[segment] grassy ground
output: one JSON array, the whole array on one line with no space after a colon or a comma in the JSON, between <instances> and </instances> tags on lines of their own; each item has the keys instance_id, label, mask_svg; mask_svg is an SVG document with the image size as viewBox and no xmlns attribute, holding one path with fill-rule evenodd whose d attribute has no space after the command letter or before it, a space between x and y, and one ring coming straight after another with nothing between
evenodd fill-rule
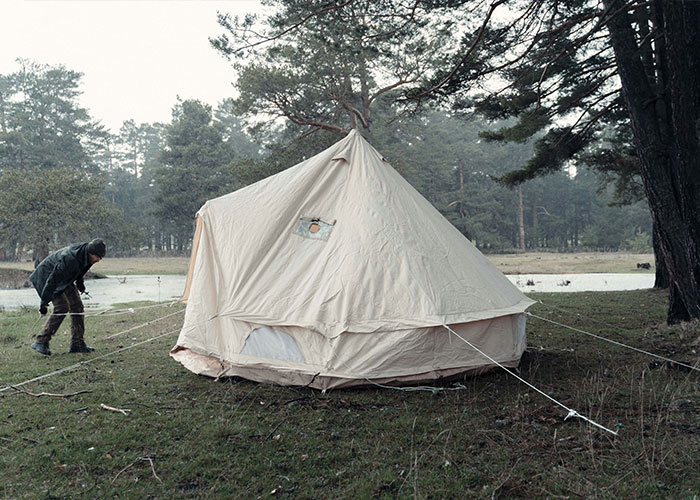
<instances>
[{"instance_id":1,"label":"grassy ground","mask_svg":"<svg viewBox=\"0 0 700 500\"><path fill-rule=\"evenodd\" d=\"M520 375L568 406L621 433L616 437L576 419L563 420L566 412L503 371L458 380L464 389L429 392L410 392L372 388L320 392L304 388L277 387L233 379L218 381L193 375L167 356L181 321L181 313L113 338L114 334L177 311L178 306L136 310L134 314L88 317L88 342L99 349L93 355L68 355L68 335L61 332L51 345L54 355L44 358L27 348L37 319L34 310L0 313L0 389L83 361L87 363L21 388L32 393L84 393L69 397L37 397L12 389L0 393L0 497L9 499L178 498L291 498L295 499L454 498L660 498L691 499L700 497L700 388L698 372L688 372L655 363L652 359L530 317L528 324L529 348L520 366ZM532 313L687 362L697 362L697 327L665 328L666 293L651 290L619 293L537 294ZM100 404L132 410L126 415L102 409ZM452 381L435 385L451 390ZM130 346L136 347L103 357L98 357ZM138 343L165 334L150 343Z\"/></svg>"},{"instance_id":2,"label":"grassy ground","mask_svg":"<svg viewBox=\"0 0 700 500\"><path fill-rule=\"evenodd\" d=\"M653 254L639 254L619 252L589 252L567 253L527 252L528 253L498 254L486 255L504 274L555 274L578 273L622 273L653 272L655 260ZM648 271L644 271L637 268L637 263L649 263L652 268Z\"/></svg>"}]
</instances>

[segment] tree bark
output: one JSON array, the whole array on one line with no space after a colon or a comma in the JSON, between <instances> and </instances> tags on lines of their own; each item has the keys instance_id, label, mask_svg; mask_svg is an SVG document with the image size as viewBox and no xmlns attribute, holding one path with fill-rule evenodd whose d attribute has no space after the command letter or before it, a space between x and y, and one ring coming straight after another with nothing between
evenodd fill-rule
<instances>
[{"instance_id":1,"label":"tree bark","mask_svg":"<svg viewBox=\"0 0 700 500\"><path fill-rule=\"evenodd\" d=\"M665 263L661 255L661 250L657 234L657 230L654 224L652 237L655 260L655 282L653 288L658 289L665 289L669 288L669 278Z\"/></svg>"},{"instance_id":2,"label":"tree bark","mask_svg":"<svg viewBox=\"0 0 700 500\"><path fill-rule=\"evenodd\" d=\"M49 255L49 251L48 240L45 240L35 245L33 255L34 269Z\"/></svg>"},{"instance_id":3,"label":"tree bark","mask_svg":"<svg viewBox=\"0 0 700 500\"><path fill-rule=\"evenodd\" d=\"M618 14L607 23L622 85L623 92L629 111L645 189L653 221L657 228L660 250L669 275L669 306L667 322L671 324L700 317L700 213L698 209L698 194L700 190L700 169L697 164L700 153L698 130L700 115L700 89L697 83L700 79L700 3L687 0L664 0L656 5L661 11L664 26L657 26L666 47L659 68L668 78L662 96L655 92L656 82L649 82L635 38L631 17L628 13ZM608 11L615 12L625 4L620 0L603 0ZM661 116L655 102L660 99L669 101L662 108L670 110L670 116ZM665 128L673 132L668 139L663 132Z\"/></svg>"},{"instance_id":4,"label":"tree bark","mask_svg":"<svg viewBox=\"0 0 700 500\"><path fill-rule=\"evenodd\" d=\"M518 187L518 191L519 213L518 217L519 229L519 246L521 251L525 252L525 236L524 221L523 206L522 187L519 183Z\"/></svg>"},{"instance_id":5,"label":"tree bark","mask_svg":"<svg viewBox=\"0 0 700 500\"><path fill-rule=\"evenodd\" d=\"M532 225L531 238L530 236L531 242L531 248L535 249L539 246L538 227L537 201L536 196L532 201L533 205L532 216Z\"/></svg>"}]
</instances>

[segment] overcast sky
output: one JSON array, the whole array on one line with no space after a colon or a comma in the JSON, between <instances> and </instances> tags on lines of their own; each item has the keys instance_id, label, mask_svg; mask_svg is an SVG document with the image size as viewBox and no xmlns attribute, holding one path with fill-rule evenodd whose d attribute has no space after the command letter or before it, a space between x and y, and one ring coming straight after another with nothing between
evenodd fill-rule
<instances>
[{"instance_id":1,"label":"overcast sky","mask_svg":"<svg viewBox=\"0 0 700 500\"><path fill-rule=\"evenodd\" d=\"M261 10L258 0L0 0L0 74L8 74L18 69L16 58L26 58L45 64L64 64L68 69L83 72L81 105L89 109L92 116L116 133L124 120L133 119L138 123L159 121L170 122L172 108L178 95L183 99L195 98L214 106L223 98L233 96L233 70L228 62L210 47L208 37L222 33L216 22L216 10L240 14Z\"/></svg>"}]
</instances>

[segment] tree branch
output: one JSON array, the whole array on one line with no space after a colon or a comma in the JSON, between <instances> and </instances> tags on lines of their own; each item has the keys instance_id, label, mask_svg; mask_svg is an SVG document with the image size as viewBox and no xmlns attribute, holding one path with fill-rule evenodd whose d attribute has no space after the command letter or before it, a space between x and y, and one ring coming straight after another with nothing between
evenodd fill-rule
<instances>
[{"instance_id":1,"label":"tree branch","mask_svg":"<svg viewBox=\"0 0 700 500\"><path fill-rule=\"evenodd\" d=\"M471 55L481 40L495 9L500 5L506 2L508 0L497 0L492 3L482 24L480 27L476 37L467 51L458 64L453 68L451 72L438 83L431 88L415 95L408 96L408 98L417 100L431 94L442 87L451 80L458 70L466 61Z\"/></svg>"},{"instance_id":2,"label":"tree branch","mask_svg":"<svg viewBox=\"0 0 700 500\"><path fill-rule=\"evenodd\" d=\"M249 43L230 52L230 55L235 55L246 50L248 50L260 45L276 40L297 29L304 25L308 21L313 18L322 14L342 9L347 6L355 2L355 0L348 0L341 4L323 8L309 14L298 22L276 34L253 43Z\"/></svg>"},{"instance_id":3,"label":"tree branch","mask_svg":"<svg viewBox=\"0 0 700 500\"><path fill-rule=\"evenodd\" d=\"M363 128L368 128L368 123L366 119L360 111L355 107L349 104L345 103L343 103L343 107L347 110L353 114L357 116L362 124Z\"/></svg>"},{"instance_id":4,"label":"tree branch","mask_svg":"<svg viewBox=\"0 0 700 500\"><path fill-rule=\"evenodd\" d=\"M405 27L415 18L415 13L420 0L415 0L410 13L407 18L405 22L400 26L395 29L388 32L377 33L377 34L362 38L365 40L371 40L377 38L385 37L388 38L402 30Z\"/></svg>"},{"instance_id":5,"label":"tree branch","mask_svg":"<svg viewBox=\"0 0 700 500\"><path fill-rule=\"evenodd\" d=\"M415 82L419 79L417 77L409 79L402 79L392 84L377 90L368 100L368 104L370 104L377 98L381 95L389 91L406 84Z\"/></svg>"},{"instance_id":6,"label":"tree branch","mask_svg":"<svg viewBox=\"0 0 700 500\"><path fill-rule=\"evenodd\" d=\"M590 127L598 121L616 105L615 101L613 100L589 120L583 128L578 134L580 136L586 133ZM588 109L583 112L575 123L568 128L568 132L562 135L556 143L550 149L555 149L562 144L567 144L574 135L572 132L574 128L578 125L587 112L594 106L592 104ZM619 90L615 90L614 92L610 92L607 96L613 95L615 93L619 93ZM566 141L563 140L568 137Z\"/></svg>"}]
</instances>

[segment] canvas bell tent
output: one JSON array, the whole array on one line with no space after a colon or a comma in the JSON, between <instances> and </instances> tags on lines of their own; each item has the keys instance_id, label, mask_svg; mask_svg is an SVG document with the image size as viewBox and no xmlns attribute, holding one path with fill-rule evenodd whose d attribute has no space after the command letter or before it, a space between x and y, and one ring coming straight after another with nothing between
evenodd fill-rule
<instances>
[{"instance_id":1,"label":"canvas bell tent","mask_svg":"<svg viewBox=\"0 0 700 500\"><path fill-rule=\"evenodd\" d=\"M260 382L328 388L374 383L416 383L469 371L482 371L495 365L455 336L461 336L505 366L516 366L526 346L524 310L532 303L390 165L358 132L354 131L335 145L302 163L233 193L209 201L199 210L188 279L183 299L187 303L183 327L171 356L193 372L215 377L236 375Z\"/></svg>"}]
</instances>

